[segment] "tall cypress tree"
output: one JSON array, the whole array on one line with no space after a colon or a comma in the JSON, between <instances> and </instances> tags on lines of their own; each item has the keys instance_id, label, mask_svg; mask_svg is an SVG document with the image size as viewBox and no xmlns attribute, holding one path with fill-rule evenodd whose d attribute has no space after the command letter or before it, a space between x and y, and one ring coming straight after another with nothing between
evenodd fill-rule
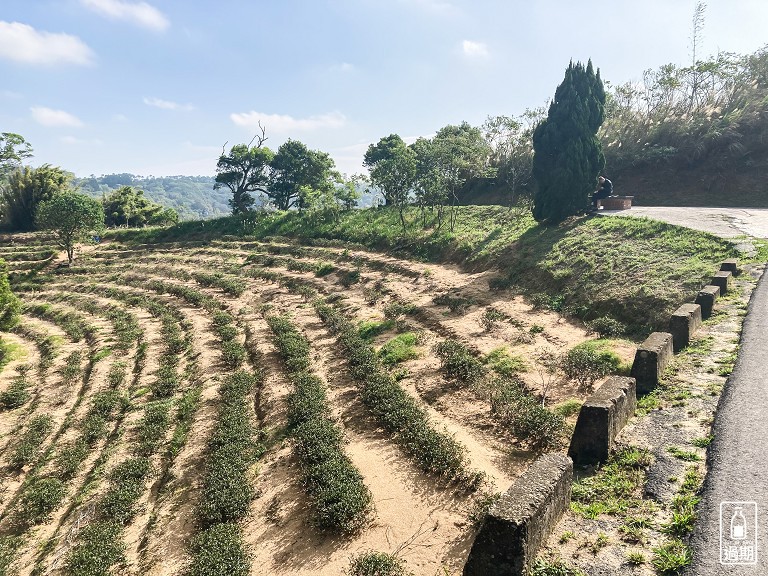
<instances>
[{"instance_id":1,"label":"tall cypress tree","mask_svg":"<svg viewBox=\"0 0 768 576\"><path fill-rule=\"evenodd\" d=\"M596 178L605 165L605 160L600 143L596 134L604 119L605 94L599 71L595 73L590 59L586 67L582 63L569 64L563 81L557 88L554 99L549 107L547 119L538 125L533 134L534 157L533 162L533 175L539 185L535 195L533 213L535 219L540 222L558 223L586 209L589 205L589 196L596 186Z\"/></svg>"}]
</instances>

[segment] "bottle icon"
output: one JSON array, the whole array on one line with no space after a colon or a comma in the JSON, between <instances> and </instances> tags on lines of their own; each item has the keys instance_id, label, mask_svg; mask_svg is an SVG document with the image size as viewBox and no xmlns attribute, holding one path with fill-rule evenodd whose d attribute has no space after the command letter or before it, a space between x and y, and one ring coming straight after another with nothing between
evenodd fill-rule
<instances>
[{"instance_id":1,"label":"bottle icon","mask_svg":"<svg viewBox=\"0 0 768 576\"><path fill-rule=\"evenodd\" d=\"M732 540L742 540L746 538L746 520L742 512L742 507L735 507L735 510L730 522L730 535Z\"/></svg>"}]
</instances>

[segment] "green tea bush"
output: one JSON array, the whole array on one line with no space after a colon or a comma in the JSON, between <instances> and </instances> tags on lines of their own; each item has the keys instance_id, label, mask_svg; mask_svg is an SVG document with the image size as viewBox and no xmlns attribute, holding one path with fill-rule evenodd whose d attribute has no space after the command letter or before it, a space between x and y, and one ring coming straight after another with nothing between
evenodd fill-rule
<instances>
[{"instance_id":1,"label":"green tea bush","mask_svg":"<svg viewBox=\"0 0 768 576\"><path fill-rule=\"evenodd\" d=\"M174 364L169 364L166 360L166 355L161 358L161 364L155 374L155 380L150 383L150 389L154 397L161 398L168 398L174 394L180 384L180 379Z\"/></svg>"},{"instance_id":2,"label":"green tea bush","mask_svg":"<svg viewBox=\"0 0 768 576\"><path fill-rule=\"evenodd\" d=\"M229 340L221 343L221 349L222 359L228 368L232 369L236 369L242 365L246 358L247 354L243 345L234 340Z\"/></svg>"},{"instance_id":3,"label":"green tea bush","mask_svg":"<svg viewBox=\"0 0 768 576\"><path fill-rule=\"evenodd\" d=\"M62 377L63 384L68 385L73 384L78 377L82 374L82 366L81 368L82 357L80 351L76 351L68 355L65 361L65 365L61 369L60 373Z\"/></svg>"},{"instance_id":4,"label":"green tea bush","mask_svg":"<svg viewBox=\"0 0 768 576\"><path fill-rule=\"evenodd\" d=\"M121 396L116 390L107 390L105 391L99 391L94 395L90 409L90 413L98 415L105 419L109 419L118 408L120 408L124 399Z\"/></svg>"},{"instance_id":5,"label":"green tea bush","mask_svg":"<svg viewBox=\"0 0 768 576\"><path fill-rule=\"evenodd\" d=\"M103 417L98 414L92 413L88 413L81 421L79 426L83 440L89 445L93 445L99 440L107 436L107 422Z\"/></svg>"},{"instance_id":6,"label":"green tea bush","mask_svg":"<svg viewBox=\"0 0 768 576\"><path fill-rule=\"evenodd\" d=\"M568 351L563 359L562 370L569 379L576 381L581 389L587 390L599 379L618 370L621 363L620 359L615 353L608 349L605 342L597 340L584 342L575 346Z\"/></svg>"},{"instance_id":7,"label":"green tea bush","mask_svg":"<svg viewBox=\"0 0 768 576\"><path fill-rule=\"evenodd\" d=\"M23 538L19 536L0 536L0 576L7 576L11 574L15 574L15 559L16 552L23 542Z\"/></svg>"},{"instance_id":8,"label":"green tea bush","mask_svg":"<svg viewBox=\"0 0 768 576\"><path fill-rule=\"evenodd\" d=\"M137 453L141 455L150 455L154 453L170 425L169 404L165 403L148 404L145 408L143 417L138 424L138 445L136 449Z\"/></svg>"},{"instance_id":9,"label":"green tea bush","mask_svg":"<svg viewBox=\"0 0 768 576\"><path fill-rule=\"evenodd\" d=\"M296 372L307 369L310 365L309 354L309 344L306 338L297 330L286 316L268 316L266 319L275 337L275 343L287 368L291 372Z\"/></svg>"},{"instance_id":10,"label":"green tea bush","mask_svg":"<svg viewBox=\"0 0 768 576\"><path fill-rule=\"evenodd\" d=\"M447 306L451 312L457 313L461 313L467 310L471 306L475 304L475 300L473 299L461 296L453 296L447 293L437 295L433 298L433 302L437 305L442 306Z\"/></svg>"},{"instance_id":11,"label":"green tea bush","mask_svg":"<svg viewBox=\"0 0 768 576\"><path fill-rule=\"evenodd\" d=\"M30 396L29 388L31 385L25 376L21 375L14 378L6 390L0 392L0 408L3 410L11 410L22 406L29 400Z\"/></svg>"},{"instance_id":12,"label":"green tea bush","mask_svg":"<svg viewBox=\"0 0 768 576\"><path fill-rule=\"evenodd\" d=\"M191 548L191 560L183 576L248 576L250 572L250 561L242 539L239 527L234 524L225 523L214 525L206 529L194 539Z\"/></svg>"},{"instance_id":13,"label":"green tea bush","mask_svg":"<svg viewBox=\"0 0 768 576\"><path fill-rule=\"evenodd\" d=\"M9 457L9 463L12 468L19 469L26 465L30 464L36 459L40 452L42 444L53 429L53 419L47 415L38 415L31 419L26 429L14 447Z\"/></svg>"},{"instance_id":14,"label":"green tea bush","mask_svg":"<svg viewBox=\"0 0 768 576\"><path fill-rule=\"evenodd\" d=\"M64 569L66 576L103 576L108 573L111 567L124 560L124 546L121 535L122 529L118 523L110 521L102 521L89 524L82 529L78 535L78 543L67 554Z\"/></svg>"},{"instance_id":15,"label":"green tea bush","mask_svg":"<svg viewBox=\"0 0 768 576\"><path fill-rule=\"evenodd\" d=\"M441 368L447 377L451 378L466 384L475 384L484 374L484 367L482 363L467 347L457 340L447 339L437 344L434 349L441 362Z\"/></svg>"},{"instance_id":16,"label":"green tea bush","mask_svg":"<svg viewBox=\"0 0 768 576\"><path fill-rule=\"evenodd\" d=\"M57 476L65 480L73 477L79 469L82 463L88 455L89 449L87 442L83 439L79 439L74 442L62 446L58 452L54 460L54 464Z\"/></svg>"},{"instance_id":17,"label":"green tea bush","mask_svg":"<svg viewBox=\"0 0 768 576\"><path fill-rule=\"evenodd\" d=\"M151 462L145 457L135 457L126 460L117 465L110 474L110 487L99 502L99 509L102 516L122 525L127 524L135 514L136 503L144 490L144 481L152 472Z\"/></svg>"},{"instance_id":18,"label":"green tea bush","mask_svg":"<svg viewBox=\"0 0 768 576\"><path fill-rule=\"evenodd\" d=\"M542 406L540 401L530 394L521 380L517 379L498 378L493 381L490 387L491 391L491 410L494 415L506 424L511 434L537 452L541 452L556 449L563 443L565 434L565 424L562 416L549 410Z\"/></svg>"},{"instance_id":19,"label":"green tea bush","mask_svg":"<svg viewBox=\"0 0 768 576\"><path fill-rule=\"evenodd\" d=\"M402 316L410 315L414 314L417 310L416 306L412 303L408 303L396 300L393 300L384 307L384 311L385 318L389 319L396 320Z\"/></svg>"},{"instance_id":20,"label":"green tea bush","mask_svg":"<svg viewBox=\"0 0 768 576\"><path fill-rule=\"evenodd\" d=\"M27 525L38 524L48 519L52 511L58 507L66 493L66 485L61 479L50 477L34 479L25 489L19 501L16 511L17 518Z\"/></svg>"},{"instance_id":21,"label":"green tea bush","mask_svg":"<svg viewBox=\"0 0 768 576\"><path fill-rule=\"evenodd\" d=\"M598 334L600 338L611 338L623 336L627 331L627 325L609 316L603 316L585 323L589 330Z\"/></svg>"},{"instance_id":22,"label":"green tea bush","mask_svg":"<svg viewBox=\"0 0 768 576\"><path fill-rule=\"evenodd\" d=\"M332 273L336 270L336 266L329 262L322 262L318 264L314 274L318 277L322 277Z\"/></svg>"}]
</instances>

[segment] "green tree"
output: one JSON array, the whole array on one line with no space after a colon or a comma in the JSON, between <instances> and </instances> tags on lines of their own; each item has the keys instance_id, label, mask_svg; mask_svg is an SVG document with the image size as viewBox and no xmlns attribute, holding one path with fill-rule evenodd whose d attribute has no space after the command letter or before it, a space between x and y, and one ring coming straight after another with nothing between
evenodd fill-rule
<instances>
[{"instance_id":1,"label":"green tree","mask_svg":"<svg viewBox=\"0 0 768 576\"><path fill-rule=\"evenodd\" d=\"M381 190L387 206L393 206L398 209L403 231L406 232L406 222L404 216L404 210L409 200L409 194L414 186L416 178L416 156L413 150L407 147L401 137L395 133L380 139L378 143L369 146L365 155L363 165L369 168L371 182Z\"/></svg>"},{"instance_id":2,"label":"green tree","mask_svg":"<svg viewBox=\"0 0 768 576\"><path fill-rule=\"evenodd\" d=\"M167 208L153 202L144 196L144 191L130 186L123 186L103 198L102 202L105 214L105 224L110 227L122 226L131 227L138 227L148 225L164 225L177 223L179 218L175 210Z\"/></svg>"},{"instance_id":3,"label":"green tree","mask_svg":"<svg viewBox=\"0 0 768 576\"><path fill-rule=\"evenodd\" d=\"M335 165L331 157L326 153L314 150L309 150L306 145L299 141L289 139L279 147L270 165L271 171L269 189L266 193L278 210L287 210L293 207L301 209L306 208L307 202L307 195L301 191L311 190L320 193L331 191L338 176L334 169Z\"/></svg>"},{"instance_id":4,"label":"green tree","mask_svg":"<svg viewBox=\"0 0 768 576\"><path fill-rule=\"evenodd\" d=\"M586 209L589 203L589 194L595 189L599 172L604 168L605 160L600 143L596 136L604 118L605 94L599 71L595 73L590 59L587 66L570 63L562 83L557 87L554 98L549 107L547 118L536 127L533 136L534 155L533 162L533 175L539 186L534 198L533 217L540 222L557 223Z\"/></svg>"},{"instance_id":5,"label":"green tree","mask_svg":"<svg viewBox=\"0 0 768 576\"><path fill-rule=\"evenodd\" d=\"M39 204L65 189L69 185L72 175L59 168L46 164L38 168L22 167L12 172L0 189L0 207L4 227L11 231L30 231L34 229L35 212Z\"/></svg>"},{"instance_id":6,"label":"green tree","mask_svg":"<svg viewBox=\"0 0 768 576\"><path fill-rule=\"evenodd\" d=\"M51 230L55 236L59 245L66 250L69 264L73 262L75 246L84 240L91 234L100 232L104 226L104 213L101 203L97 200L71 190L69 190L58 194L40 204L37 211L37 224L40 229Z\"/></svg>"},{"instance_id":7,"label":"green tree","mask_svg":"<svg viewBox=\"0 0 768 576\"><path fill-rule=\"evenodd\" d=\"M17 324L21 308L21 301L12 293L8 278L8 267L5 261L0 258L0 331L9 331Z\"/></svg>"},{"instance_id":8,"label":"green tree","mask_svg":"<svg viewBox=\"0 0 768 576\"><path fill-rule=\"evenodd\" d=\"M269 179L269 166L275 154L268 148L263 146L266 139L264 128L261 128L261 135L257 135L249 144L241 144L233 146L227 155L223 151L217 163L214 189L225 187L232 191L232 197L229 202L233 214L245 213L251 210L255 202L254 192L267 192L267 186Z\"/></svg>"},{"instance_id":9,"label":"green tree","mask_svg":"<svg viewBox=\"0 0 768 576\"><path fill-rule=\"evenodd\" d=\"M465 122L459 125L449 125L441 128L432 140L433 168L440 184L447 193L448 201L451 207L450 218L450 225L453 232L456 219L456 211L452 208L458 204L458 192L471 179L479 177L492 175L493 171L488 165L491 149L480 129Z\"/></svg>"},{"instance_id":10,"label":"green tree","mask_svg":"<svg viewBox=\"0 0 768 576\"><path fill-rule=\"evenodd\" d=\"M15 169L20 167L24 160L28 159L34 154L31 145L25 141L23 137L17 134L8 132L4 132L0 134L0 178L2 178Z\"/></svg>"}]
</instances>

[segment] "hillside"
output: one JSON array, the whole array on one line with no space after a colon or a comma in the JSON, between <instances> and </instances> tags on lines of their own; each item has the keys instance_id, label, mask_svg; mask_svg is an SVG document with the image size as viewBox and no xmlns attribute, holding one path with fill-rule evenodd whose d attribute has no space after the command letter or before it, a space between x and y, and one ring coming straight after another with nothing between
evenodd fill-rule
<instances>
[{"instance_id":1,"label":"hillside","mask_svg":"<svg viewBox=\"0 0 768 576\"><path fill-rule=\"evenodd\" d=\"M98 198L122 186L133 186L143 190L147 198L163 206L175 209L183 220L215 218L232 213L228 201L231 195L228 190L213 190L214 178L206 176L192 176L144 177L126 174L115 174L76 179L73 184L90 196Z\"/></svg>"}]
</instances>

